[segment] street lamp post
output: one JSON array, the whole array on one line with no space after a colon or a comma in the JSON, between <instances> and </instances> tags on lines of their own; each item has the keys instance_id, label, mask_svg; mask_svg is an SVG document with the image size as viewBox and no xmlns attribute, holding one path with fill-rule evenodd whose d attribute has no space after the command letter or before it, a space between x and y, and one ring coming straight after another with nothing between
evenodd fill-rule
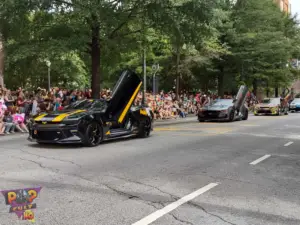
<instances>
[{"instance_id":1,"label":"street lamp post","mask_svg":"<svg viewBox=\"0 0 300 225\"><path fill-rule=\"evenodd\" d=\"M51 88L50 84L50 80L51 66L51 62L48 60L46 60L46 64L48 68L48 90L50 91Z\"/></svg>"},{"instance_id":2,"label":"street lamp post","mask_svg":"<svg viewBox=\"0 0 300 225\"><path fill-rule=\"evenodd\" d=\"M156 73L158 72L159 68L159 64L154 64L152 67L153 73L154 71L153 76L153 94L155 97L156 91Z\"/></svg>"}]
</instances>

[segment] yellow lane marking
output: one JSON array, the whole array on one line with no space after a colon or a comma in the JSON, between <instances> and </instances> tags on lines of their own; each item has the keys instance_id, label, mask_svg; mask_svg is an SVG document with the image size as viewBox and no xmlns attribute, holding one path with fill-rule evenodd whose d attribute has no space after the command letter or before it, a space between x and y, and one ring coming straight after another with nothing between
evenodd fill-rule
<instances>
[{"instance_id":1,"label":"yellow lane marking","mask_svg":"<svg viewBox=\"0 0 300 225\"><path fill-rule=\"evenodd\" d=\"M197 133L199 134L193 133L182 133L178 134L174 133L176 134L172 134L172 136L188 136L199 137L203 137L216 136L220 134L223 134L221 133Z\"/></svg>"},{"instance_id":2,"label":"yellow lane marking","mask_svg":"<svg viewBox=\"0 0 300 225\"><path fill-rule=\"evenodd\" d=\"M189 135L187 136L191 135L187 133L184 132L187 131L199 131L199 133L196 132L192 133L191 134L192 135L205 135L203 134L211 135L213 135L211 134L216 135L228 133L234 130L230 129L222 129L224 130L217 129L211 130L213 129L208 129L204 130L206 129L199 130L201 129L195 130L181 130L183 129L173 130L175 129L171 130L170 129L168 130L154 130L157 132L166 132L179 131L183 131L179 133L172 133L173 136L173 134L182 135Z\"/></svg>"},{"instance_id":3,"label":"yellow lane marking","mask_svg":"<svg viewBox=\"0 0 300 225\"><path fill-rule=\"evenodd\" d=\"M173 127L175 128L169 127L163 127L159 128L154 128L154 131L193 131L210 130L232 130L231 128L221 127L214 127L204 128L206 127L198 128L177 128Z\"/></svg>"},{"instance_id":4,"label":"yellow lane marking","mask_svg":"<svg viewBox=\"0 0 300 225\"><path fill-rule=\"evenodd\" d=\"M255 127L260 126L260 125L253 123L243 123L245 124L240 124L240 126L253 127Z\"/></svg>"}]
</instances>

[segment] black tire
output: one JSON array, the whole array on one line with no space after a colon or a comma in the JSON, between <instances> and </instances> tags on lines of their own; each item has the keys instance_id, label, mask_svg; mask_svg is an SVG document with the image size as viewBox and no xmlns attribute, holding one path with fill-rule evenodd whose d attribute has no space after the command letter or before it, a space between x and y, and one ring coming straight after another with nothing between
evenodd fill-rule
<instances>
[{"instance_id":1,"label":"black tire","mask_svg":"<svg viewBox=\"0 0 300 225\"><path fill-rule=\"evenodd\" d=\"M233 109L232 108L229 114L229 118L228 121L231 122L235 121L234 120L235 110Z\"/></svg>"},{"instance_id":2,"label":"black tire","mask_svg":"<svg viewBox=\"0 0 300 225\"><path fill-rule=\"evenodd\" d=\"M248 109L246 109L245 114L245 116L244 114L242 120L248 120L248 112L249 114Z\"/></svg>"},{"instance_id":3,"label":"black tire","mask_svg":"<svg viewBox=\"0 0 300 225\"><path fill-rule=\"evenodd\" d=\"M149 118L148 118L144 121L140 122L138 128L139 126L138 130L139 128L138 137L141 138L146 138L150 136L151 130L151 122Z\"/></svg>"},{"instance_id":4,"label":"black tire","mask_svg":"<svg viewBox=\"0 0 300 225\"><path fill-rule=\"evenodd\" d=\"M198 116L198 121L201 122L205 122L205 120L204 120L199 117Z\"/></svg>"},{"instance_id":5,"label":"black tire","mask_svg":"<svg viewBox=\"0 0 300 225\"><path fill-rule=\"evenodd\" d=\"M92 121L92 122L88 124L84 135L84 139L83 144L88 147L93 147L99 145L103 140L103 129L101 125L95 121Z\"/></svg>"}]
</instances>

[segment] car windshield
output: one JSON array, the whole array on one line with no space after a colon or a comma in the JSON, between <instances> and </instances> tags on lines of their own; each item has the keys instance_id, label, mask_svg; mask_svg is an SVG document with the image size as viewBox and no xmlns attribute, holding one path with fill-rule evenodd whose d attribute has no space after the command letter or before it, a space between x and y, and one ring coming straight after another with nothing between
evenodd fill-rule
<instances>
[{"instance_id":1,"label":"car windshield","mask_svg":"<svg viewBox=\"0 0 300 225\"><path fill-rule=\"evenodd\" d=\"M98 101L92 100L84 100L80 101L77 101L65 107L65 109L84 109L95 108L99 108L99 109L104 107L106 106L105 101L97 100Z\"/></svg>"},{"instance_id":2,"label":"car windshield","mask_svg":"<svg viewBox=\"0 0 300 225\"><path fill-rule=\"evenodd\" d=\"M295 99L294 98L293 103L295 103L299 104L300 102L300 98L298 99L299 98Z\"/></svg>"},{"instance_id":3,"label":"car windshield","mask_svg":"<svg viewBox=\"0 0 300 225\"><path fill-rule=\"evenodd\" d=\"M272 98L270 99L265 99L261 102L264 104L280 104L280 99L278 98Z\"/></svg>"},{"instance_id":4,"label":"car windshield","mask_svg":"<svg viewBox=\"0 0 300 225\"><path fill-rule=\"evenodd\" d=\"M221 107L228 106L232 105L233 101L232 99L216 99L218 100L214 100L211 105L212 106L217 107Z\"/></svg>"}]
</instances>

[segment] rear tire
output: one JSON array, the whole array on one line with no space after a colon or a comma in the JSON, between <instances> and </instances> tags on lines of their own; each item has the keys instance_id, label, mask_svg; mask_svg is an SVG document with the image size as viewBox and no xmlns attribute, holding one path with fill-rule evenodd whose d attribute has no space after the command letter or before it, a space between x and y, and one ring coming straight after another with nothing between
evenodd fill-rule
<instances>
[{"instance_id":1,"label":"rear tire","mask_svg":"<svg viewBox=\"0 0 300 225\"><path fill-rule=\"evenodd\" d=\"M201 122L205 122L205 120L204 120L199 117L198 116L198 120L201 124Z\"/></svg>"},{"instance_id":2,"label":"rear tire","mask_svg":"<svg viewBox=\"0 0 300 225\"><path fill-rule=\"evenodd\" d=\"M99 145L103 140L103 129L101 125L95 121L92 121L92 122L88 124L84 135L84 139L83 144L88 147L93 147Z\"/></svg>"},{"instance_id":3,"label":"rear tire","mask_svg":"<svg viewBox=\"0 0 300 225\"><path fill-rule=\"evenodd\" d=\"M151 122L149 118L144 121L139 123L139 127L138 130L139 128L138 137L141 138L146 138L150 136L151 130Z\"/></svg>"},{"instance_id":4,"label":"rear tire","mask_svg":"<svg viewBox=\"0 0 300 225\"><path fill-rule=\"evenodd\" d=\"M249 113L247 109L245 112L245 116L244 114L242 120L248 120L248 113Z\"/></svg>"}]
</instances>

